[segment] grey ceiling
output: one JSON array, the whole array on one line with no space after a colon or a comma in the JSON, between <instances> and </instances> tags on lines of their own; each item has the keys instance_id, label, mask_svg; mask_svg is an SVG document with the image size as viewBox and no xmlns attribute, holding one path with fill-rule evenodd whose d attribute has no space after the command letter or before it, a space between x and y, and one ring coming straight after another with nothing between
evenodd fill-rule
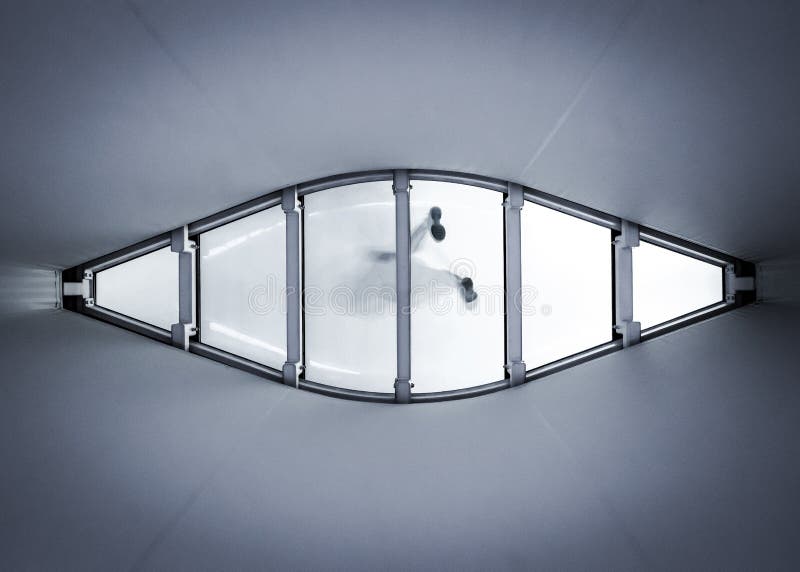
<instances>
[{"instance_id":1,"label":"grey ceiling","mask_svg":"<svg viewBox=\"0 0 800 572\"><path fill-rule=\"evenodd\" d=\"M425 405L389 406L328 398L269 382L70 312L31 313L2 322L3 376L0 383L0 556L3 570L163 571L244 570L559 570L797 570L800 559L800 493L800 392L797 341L798 306L764 304L742 309L514 389L474 399Z\"/></svg>"},{"instance_id":2,"label":"grey ceiling","mask_svg":"<svg viewBox=\"0 0 800 572\"><path fill-rule=\"evenodd\" d=\"M69 266L288 184L341 172L388 167L427 167L465 171L515 180L755 260L785 255L800 242L797 144L800 121L796 103L800 98L800 9L796 2L663 2L609 1L433 2L281 2L139 0L127 2L4 2L0 9L2 112L0 119L0 187L4 201L0 219L0 257L51 266Z\"/></svg>"}]
</instances>

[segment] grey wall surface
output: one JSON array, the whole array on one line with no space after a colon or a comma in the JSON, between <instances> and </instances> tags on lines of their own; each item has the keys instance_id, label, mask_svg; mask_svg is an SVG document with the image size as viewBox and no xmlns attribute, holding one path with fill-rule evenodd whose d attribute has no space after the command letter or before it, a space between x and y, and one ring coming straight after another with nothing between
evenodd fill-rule
<instances>
[{"instance_id":1,"label":"grey wall surface","mask_svg":"<svg viewBox=\"0 0 800 572\"><path fill-rule=\"evenodd\" d=\"M800 225L793 224L799 205L800 162L796 160L800 91L800 6L797 2L596 0L343 2L177 0L79 1L9 0L0 5L0 86L0 186L4 200L0 218L0 258L11 255L30 263L68 267L289 184L338 173L365 169L421 167L473 172L523 183L752 260L786 256L800 240Z\"/></svg>"},{"instance_id":2,"label":"grey wall surface","mask_svg":"<svg viewBox=\"0 0 800 572\"><path fill-rule=\"evenodd\" d=\"M800 415L799 356L796 348L797 308L769 304L749 307L512 390L470 400L427 405L387 406L338 400L286 388L63 310L3 320L0 337L4 353L0 406L0 558L3 569L158 570L289 569L375 570L380 569L796 569L799 557Z\"/></svg>"},{"instance_id":3,"label":"grey wall surface","mask_svg":"<svg viewBox=\"0 0 800 572\"><path fill-rule=\"evenodd\" d=\"M26 313L35 310L49 310L54 309L59 301L57 294L57 276L54 270L4 262L0 261L0 316Z\"/></svg>"}]
</instances>

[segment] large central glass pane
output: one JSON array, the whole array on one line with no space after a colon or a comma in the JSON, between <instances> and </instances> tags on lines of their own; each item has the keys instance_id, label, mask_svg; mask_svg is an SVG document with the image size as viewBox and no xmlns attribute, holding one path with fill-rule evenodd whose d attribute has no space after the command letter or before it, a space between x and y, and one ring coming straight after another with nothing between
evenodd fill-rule
<instances>
[{"instance_id":1,"label":"large central glass pane","mask_svg":"<svg viewBox=\"0 0 800 572\"><path fill-rule=\"evenodd\" d=\"M286 313L284 295L286 281L285 262L285 215L280 207L273 207L204 233L200 235L200 336L201 342L280 370L286 359Z\"/></svg>"},{"instance_id":2,"label":"large central glass pane","mask_svg":"<svg viewBox=\"0 0 800 572\"><path fill-rule=\"evenodd\" d=\"M611 230L530 202L525 202L521 215L522 268L523 359L529 370L604 343L612 339L612 289Z\"/></svg>"},{"instance_id":3,"label":"large central glass pane","mask_svg":"<svg viewBox=\"0 0 800 572\"><path fill-rule=\"evenodd\" d=\"M318 192L304 197L305 365L305 378L312 381L355 390L391 393L396 375L396 302L395 219L394 198L390 181L355 184Z\"/></svg>"},{"instance_id":4,"label":"large central glass pane","mask_svg":"<svg viewBox=\"0 0 800 572\"><path fill-rule=\"evenodd\" d=\"M504 378L504 283L502 193L462 184L427 181L413 181L410 193L412 303L411 328L411 378L416 393L451 390L494 382Z\"/></svg>"}]
</instances>

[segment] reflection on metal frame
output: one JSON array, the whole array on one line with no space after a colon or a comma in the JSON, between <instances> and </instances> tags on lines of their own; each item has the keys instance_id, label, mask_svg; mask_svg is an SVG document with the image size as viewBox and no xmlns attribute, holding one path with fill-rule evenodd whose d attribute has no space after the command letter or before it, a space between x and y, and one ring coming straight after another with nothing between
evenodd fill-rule
<instances>
[{"instance_id":1,"label":"reflection on metal frame","mask_svg":"<svg viewBox=\"0 0 800 572\"><path fill-rule=\"evenodd\" d=\"M443 401L448 401L473 397L484 395L505 389L511 386L509 378L482 385L454 390L428 393L412 393L410 403L427 403Z\"/></svg>"},{"instance_id":2,"label":"reflection on metal frame","mask_svg":"<svg viewBox=\"0 0 800 572\"><path fill-rule=\"evenodd\" d=\"M367 182L388 181L393 180L393 171L389 170L384 170L380 171L367 171L327 177L301 184L297 186L297 192L298 196L302 196L331 188Z\"/></svg>"},{"instance_id":3,"label":"reflection on metal frame","mask_svg":"<svg viewBox=\"0 0 800 572\"><path fill-rule=\"evenodd\" d=\"M364 401L376 403L396 403L396 398L394 393L386 393L352 390L323 384L303 379L299 380L299 388L327 396L359 401Z\"/></svg>"},{"instance_id":4,"label":"reflection on metal frame","mask_svg":"<svg viewBox=\"0 0 800 572\"><path fill-rule=\"evenodd\" d=\"M613 230L621 231L621 219L619 218L573 202L568 200L550 195L537 190L526 188L524 192L524 198L531 202Z\"/></svg>"},{"instance_id":5,"label":"reflection on metal frame","mask_svg":"<svg viewBox=\"0 0 800 572\"><path fill-rule=\"evenodd\" d=\"M530 370L526 374L526 382L537 380L546 376L614 352L622 349L623 345L622 340L618 339L600 345Z\"/></svg>"},{"instance_id":6,"label":"reflection on metal frame","mask_svg":"<svg viewBox=\"0 0 800 572\"><path fill-rule=\"evenodd\" d=\"M671 332L689 325L691 325L722 314L735 308L735 305L724 302L720 302L697 310L643 330L641 334L641 340L646 341Z\"/></svg>"},{"instance_id":7,"label":"reflection on metal frame","mask_svg":"<svg viewBox=\"0 0 800 572\"><path fill-rule=\"evenodd\" d=\"M221 212L202 219L188 225L188 233L190 238L218 227L281 204L282 190L274 191L267 195L238 205Z\"/></svg>"},{"instance_id":8,"label":"reflection on metal frame","mask_svg":"<svg viewBox=\"0 0 800 572\"><path fill-rule=\"evenodd\" d=\"M508 182L497 179L475 175L456 173L447 171L416 169L408 171L410 179L456 183L466 185L480 187L503 193L507 193Z\"/></svg>"},{"instance_id":9,"label":"reflection on metal frame","mask_svg":"<svg viewBox=\"0 0 800 572\"><path fill-rule=\"evenodd\" d=\"M116 251L88 262L82 265L83 270L97 273L101 271L161 249L171 245L171 232L166 232L150 239L147 239L128 247Z\"/></svg>"},{"instance_id":10,"label":"reflection on metal frame","mask_svg":"<svg viewBox=\"0 0 800 572\"><path fill-rule=\"evenodd\" d=\"M297 197L335 187L367 182L394 180L399 172L407 179L448 182L480 187L504 193L508 192L510 183L489 177L438 170L413 169L397 171L381 170L352 173L323 178L293 186ZM318 383L306 379L301 375L297 381L297 387L328 396L377 403L426 403L480 396L510 387L509 379L457 390L429 393L413 393L399 400L396 394L350 390ZM647 227L640 227L641 239L672 251L723 267L734 265L737 277L754 275L753 265L726 254ZM171 245L171 234L167 232L64 271L71 279L103 270ZM187 234L196 240L202 233L280 204L284 189L280 189L189 224ZM623 222L620 218L534 189L523 187L523 199L616 231L621 231ZM734 302L715 304L641 331L641 340L645 341L726 312L756 299L753 291L747 296L737 295ZM81 302L73 309L86 315L167 344L173 343L170 332L110 310ZM189 342L189 352L276 382L284 382L283 372L201 343L198 338ZM524 382L532 381L622 349L623 340L618 339L525 372ZM201 264L196 264L197 284L196 305L199 310ZM91 280L93 297L95 280Z\"/></svg>"},{"instance_id":11,"label":"reflection on metal frame","mask_svg":"<svg viewBox=\"0 0 800 572\"><path fill-rule=\"evenodd\" d=\"M105 308L92 305L93 306L85 306L82 313L97 319L158 341L172 345L172 336L170 331L157 327L147 323L124 315Z\"/></svg>"},{"instance_id":12,"label":"reflection on metal frame","mask_svg":"<svg viewBox=\"0 0 800 572\"><path fill-rule=\"evenodd\" d=\"M714 250L677 237L670 236L665 233L646 227L640 227L639 235L642 240L660 247L715 265L723 267L736 262L736 258Z\"/></svg>"},{"instance_id":13,"label":"reflection on metal frame","mask_svg":"<svg viewBox=\"0 0 800 572\"><path fill-rule=\"evenodd\" d=\"M189 352L253 374L281 383L283 382L283 377L282 372L256 362L199 342L191 341L189 345Z\"/></svg>"}]
</instances>

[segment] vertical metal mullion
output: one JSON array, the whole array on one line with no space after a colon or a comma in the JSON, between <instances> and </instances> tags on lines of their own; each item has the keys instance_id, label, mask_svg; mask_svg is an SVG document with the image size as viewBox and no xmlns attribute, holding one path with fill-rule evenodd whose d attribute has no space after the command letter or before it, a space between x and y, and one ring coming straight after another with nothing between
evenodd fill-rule
<instances>
[{"instance_id":1,"label":"vertical metal mullion","mask_svg":"<svg viewBox=\"0 0 800 572\"><path fill-rule=\"evenodd\" d=\"M300 211L298 207L297 190L296 185L283 190L281 205L286 217L286 284L287 358L282 369L284 383L298 388L301 365L301 304L300 247Z\"/></svg>"},{"instance_id":2,"label":"vertical metal mullion","mask_svg":"<svg viewBox=\"0 0 800 572\"><path fill-rule=\"evenodd\" d=\"M410 324L411 302L410 243L410 215L409 176L407 170L396 170L393 176L393 189L395 197L396 237L396 281L397 303L397 376L395 382L395 402L400 403L410 403L412 383L411 378Z\"/></svg>"},{"instance_id":3,"label":"vertical metal mullion","mask_svg":"<svg viewBox=\"0 0 800 572\"><path fill-rule=\"evenodd\" d=\"M505 367L508 373L509 383L512 387L523 383L525 379L526 367L522 357L522 319L521 296L522 285L521 280L521 210L524 204L524 197L521 185L513 183L508 183L508 190L504 205L505 302L506 317L505 321L506 331L506 360Z\"/></svg>"},{"instance_id":4,"label":"vertical metal mullion","mask_svg":"<svg viewBox=\"0 0 800 572\"><path fill-rule=\"evenodd\" d=\"M201 342L201 335L200 327L202 318L201 313L202 288L201 287L201 274L202 270L201 266L200 245L201 236L199 234L194 237L195 248L195 259L194 278L195 282L194 286L195 300L194 298L195 317L194 321L195 327L195 341Z\"/></svg>"},{"instance_id":5,"label":"vertical metal mullion","mask_svg":"<svg viewBox=\"0 0 800 572\"><path fill-rule=\"evenodd\" d=\"M188 238L188 226L185 225L171 232L170 248L172 252L178 253L179 291L179 321L171 326L171 337L173 345L188 352L190 337L196 332L195 317L195 284L196 244Z\"/></svg>"},{"instance_id":6,"label":"vertical metal mullion","mask_svg":"<svg viewBox=\"0 0 800 572\"><path fill-rule=\"evenodd\" d=\"M639 343L641 336L641 324L633 320L633 284L632 261L632 248L639 247L639 228L637 224L623 220L620 234L614 239L614 287L615 329L622 337L624 348Z\"/></svg>"}]
</instances>

